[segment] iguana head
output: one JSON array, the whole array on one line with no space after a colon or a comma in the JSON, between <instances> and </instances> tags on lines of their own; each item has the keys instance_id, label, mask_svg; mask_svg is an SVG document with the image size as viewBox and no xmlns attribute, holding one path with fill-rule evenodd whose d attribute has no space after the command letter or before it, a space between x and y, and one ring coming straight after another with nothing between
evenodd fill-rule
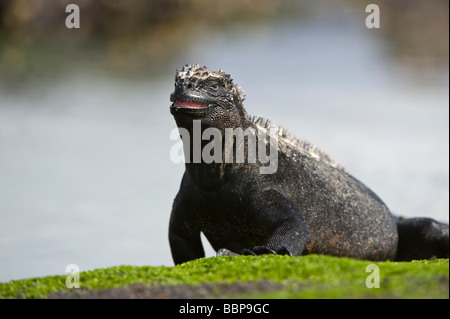
<instances>
[{"instance_id":1,"label":"iguana head","mask_svg":"<svg viewBox=\"0 0 450 319\"><path fill-rule=\"evenodd\" d=\"M234 84L229 74L224 73L222 70L217 71L213 71L204 66L197 65L186 65L177 70L175 80L175 91L170 95L170 99L173 103L170 108L172 114L177 122L178 126L192 125L192 120L198 119L202 119L202 128L214 127L219 129L241 127L243 122L248 118L242 105L243 99L242 92L238 86Z\"/></svg>"}]
</instances>

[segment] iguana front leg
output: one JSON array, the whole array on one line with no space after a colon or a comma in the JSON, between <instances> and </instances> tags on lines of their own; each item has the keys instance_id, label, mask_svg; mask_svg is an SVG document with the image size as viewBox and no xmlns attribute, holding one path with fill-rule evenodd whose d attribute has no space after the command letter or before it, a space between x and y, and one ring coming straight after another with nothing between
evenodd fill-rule
<instances>
[{"instance_id":1,"label":"iguana front leg","mask_svg":"<svg viewBox=\"0 0 450 319\"><path fill-rule=\"evenodd\" d=\"M310 231L308 226L301 213L294 204L276 190L267 190L260 195L252 197L250 204L253 211L253 218L251 220L263 226L267 233L267 237L263 245L245 248L239 253L242 255L254 255L273 254L297 256L301 255L310 237ZM239 255L231 251L226 248L218 249L217 255Z\"/></svg>"},{"instance_id":2,"label":"iguana front leg","mask_svg":"<svg viewBox=\"0 0 450 319\"><path fill-rule=\"evenodd\" d=\"M177 195L173 205L169 227L169 241L173 259L175 264L179 264L191 260L204 257L205 255L202 243L201 242L200 231L186 213Z\"/></svg>"},{"instance_id":3,"label":"iguana front leg","mask_svg":"<svg viewBox=\"0 0 450 319\"><path fill-rule=\"evenodd\" d=\"M271 254L295 256L299 256L303 251L305 246L309 239L309 229L306 223L299 223L292 221L288 221L285 225L275 232L273 234L268 241L266 245L243 249L239 254L231 251L225 248L219 249L217 252L217 256L226 256L249 255L260 255ZM290 228L292 229L285 229Z\"/></svg>"}]
</instances>

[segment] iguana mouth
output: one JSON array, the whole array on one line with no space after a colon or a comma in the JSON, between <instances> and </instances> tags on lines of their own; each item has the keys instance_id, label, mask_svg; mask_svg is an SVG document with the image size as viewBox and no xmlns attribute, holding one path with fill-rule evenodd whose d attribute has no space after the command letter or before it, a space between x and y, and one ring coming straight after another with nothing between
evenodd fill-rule
<instances>
[{"instance_id":1,"label":"iguana mouth","mask_svg":"<svg viewBox=\"0 0 450 319\"><path fill-rule=\"evenodd\" d=\"M202 117L211 111L212 105L206 102L202 101L203 102L189 100L185 99L174 99L172 104L170 108L172 114L175 115L181 114L193 116L198 117Z\"/></svg>"},{"instance_id":2,"label":"iguana mouth","mask_svg":"<svg viewBox=\"0 0 450 319\"><path fill-rule=\"evenodd\" d=\"M209 104L198 102L183 100L178 100L173 103L172 107L176 108L185 109L203 109L209 107Z\"/></svg>"}]
</instances>

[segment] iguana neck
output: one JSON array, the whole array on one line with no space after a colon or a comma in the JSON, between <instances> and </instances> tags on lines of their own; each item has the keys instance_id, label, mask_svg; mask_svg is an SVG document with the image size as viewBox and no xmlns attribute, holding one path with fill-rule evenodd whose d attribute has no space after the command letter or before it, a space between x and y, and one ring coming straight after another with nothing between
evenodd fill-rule
<instances>
[{"instance_id":1,"label":"iguana neck","mask_svg":"<svg viewBox=\"0 0 450 319\"><path fill-rule=\"evenodd\" d=\"M204 133L209 128L203 125L203 121L186 125L187 121L183 123L177 123L179 127L186 129L188 133L189 141L182 137L185 151L185 165L187 174L189 178L196 186L205 191L212 191L220 188L228 182L233 172L233 169L236 165L234 158L232 164L225 160L226 149L232 147L234 156L236 155L236 140L231 138L232 144L226 143L225 134L225 128L215 127L217 133L221 132L219 136L210 136ZM244 130L250 126L254 127L254 125L249 119L245 119L231 129L240 128ZM221 149L221 154L211 162L205 162L206 154L212 155L216 149Z\"/></svg>"}]
</instances>

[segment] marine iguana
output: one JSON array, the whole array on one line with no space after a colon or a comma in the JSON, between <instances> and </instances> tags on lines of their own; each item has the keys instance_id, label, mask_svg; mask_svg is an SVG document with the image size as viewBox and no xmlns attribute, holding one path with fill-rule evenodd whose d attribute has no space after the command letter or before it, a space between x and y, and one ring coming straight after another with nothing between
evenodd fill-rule
<instances>
[{"instance_id":1,"label":"marine iguana","mask_svg":"<svg viewBox=\"0 0 450 319\"><path fill-rule=\"evenodd\" d=\"M184 173L179 191L174 201L169 226L169 239L174 263L178 264L204 256L200 233L204 234L219 255L254 254L285 254L295 256L314 253L374 260L410 260L416 258L449 257L449 226L428 218L400 219L392 215L388 208L378 196L315 146L296 137L287 131L262 118L250 117L243 106L244 95L239 86L233 83L231 76L221 71L213 71L197 64L184 66L176 71L175 90L170 96L170 109L180 132L187 155ZM232 144L225 142L226 129L238 129L246 130L256 138L261 137L264 143L256 146L264 148L277 147L277 170L272 174L261 174L260 168L266 166L260 158L255 162L248 161L250 135L245 143L237 142L237 136L232 139ZM221 131L222 161L193 160L194 128L195 121L201 121L201 133L212 127ZM231 148L247 147L245 162L230 161L225 162L225 155ZM268 137L277 137L275 146ZM201 140L201 147L205 146L208 140ZM181 130L190 134L183 136Z\"/></svg>"}]
</instances>

